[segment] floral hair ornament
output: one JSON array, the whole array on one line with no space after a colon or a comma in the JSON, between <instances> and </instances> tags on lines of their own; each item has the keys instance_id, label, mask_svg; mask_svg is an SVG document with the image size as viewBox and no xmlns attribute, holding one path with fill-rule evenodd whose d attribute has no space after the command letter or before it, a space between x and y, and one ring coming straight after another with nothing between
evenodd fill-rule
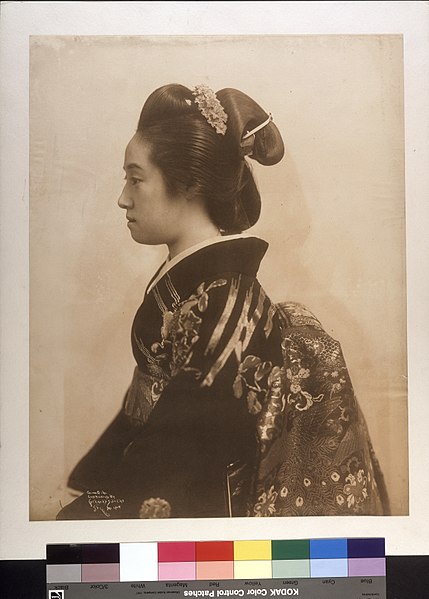
<instances>
[{"instance_id":1,"label":"floral hair ornament","mask_svg":"<svg viewBox=\"0 0 429 599\"><path fill-rule=\"evenodd\" d=\"M192 93L195 97L195 103L197 104L198 108L209 124L215 129L218 134L225 135L227 128L226 124L228 117L220 102L211 88L204 84L199 84L194 87Z\"/></svg>"}]
</instances>

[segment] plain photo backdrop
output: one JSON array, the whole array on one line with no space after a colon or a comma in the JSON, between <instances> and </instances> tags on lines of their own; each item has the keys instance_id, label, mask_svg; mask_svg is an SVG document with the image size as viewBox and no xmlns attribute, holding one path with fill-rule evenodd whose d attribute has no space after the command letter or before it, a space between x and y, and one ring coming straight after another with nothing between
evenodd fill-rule
<instances>
[{"instance_id":1,"label":"plain photo backdrop","mask_svg":"<svg viewBox=\"0 0 429 599\"><path fill-rule=\"evenodd\" d=\"M273 301L295 300L311 308L331 335L339 340L388 486L393 515L408 515L408 445L406 331L403 58L402 36L394 35L228 36L227 37L43 36L30 39L30 520L52 520L64 502L70 501L65 482L72 467L93 444L118 411L135 367L130 345L130 326L150 278L166 255L166 248L137 245L131 238L117 200L122 189L124 149L135 130L142 105L151 91L167 83L208 84L213 90L234 86L254 98L265 110L271 112L285 142L286 154L282 162L272 167L253 166L262 198L262 216L251 232L270 243L258 277Z\"/></svg>"}]
</instances>

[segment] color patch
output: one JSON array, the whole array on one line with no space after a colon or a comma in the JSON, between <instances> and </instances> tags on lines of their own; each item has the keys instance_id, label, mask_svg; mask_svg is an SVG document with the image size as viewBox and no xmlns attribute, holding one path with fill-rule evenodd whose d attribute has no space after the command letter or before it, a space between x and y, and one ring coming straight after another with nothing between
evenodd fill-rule
<instances>
[{"instance_id":1,"label":"color patch","mask_svg":"<svg viewBox=\"0 0 429 599\"><path fill-rule=\"evenodd\" d=\"M310 561L310 572L311 578L320 577L348 577L348 559L316 559Z\"/></svg>"},{"instance_id":2,"label":"color patch","mask_svg":"<svg viewBox=\"0 0 429 599\"><path fill-rule=\"evenodd\" d=\"M196 566L195 562L175 562L171 563L163 562L158 565L158 572L159 580L164 581L194 580L195 580L196 576Z\"/></svg>"},{"instance_id":3,"label":"color patch","mask_svg":"<svg viewBox=\"0 0 429 599\"><path fill-rule=\"evenodd\" d=\"M386 576L386 562L385 558L354 558L349 560L348 575L352 577L357 576Z\"/></svg>"},{"instance_id":4,"label":"color patch","mask_svg":"<svg viewBox=\"0 0 429 599\"><path fill-rule=\"evenodd\" d=\"M120 581L154 581L158 580L158 546L156 542L153 543L120 543Z\"/></svg>"},{"instance_id":5,"label":"color patch","mask_svg":"<svg viewBox=\"0 0 429 599\"><path fill-rule=\"evenodd\" d=\"M81 564L48 564L46 570L46 577L47 583L54 583L81 582Z\"/></svg>"},{"instance_id":6,"label":"color patch","mask_svg":"<svg viewBox=\"0 0 429 599\"><path fill-rule=\"evenodd\" d=\"M284 541L276 540L272 542L272 560L291 560L310 559L310 540L286 540Z\"/></svg>"},{"instance_id":7,"label":"color patch","mask_svg":"<svg viewBox=\"0 0 429 599\"><path fill-rule=\"evenodd\" d=\"M196 560L197 562L232 561L234 560L234 545L233 541L227 542L197 542L195 552Z\"/></svg>"},{"instance_id":8,"label":"color patch","mask_svg":"<svg viewBox=\"0 0 429 599\"><path fill-rule=\"evenodd\" d=\"M229 541L165 542L71 544L48 545L46 551L47 558L46 575L48 584L69 583L97 583L171 581L192 581L253 580L366 577L381 578L386 576L385 542L383 538L364 538L344 539L313 539Z\"/></svg>"},{"instance_id":9,"label":"color patch","mask_svg":"<svg viewBox=\"0 0 429 599\"><path fill-rule=\"evenodd\" d=\"M323 539L319 540L310 540L310 559L329 559L348 558L348 550L347 539Z\"/></svg>"},{"instance_id":10,"label":"color patch","mask_svg":"<svg viewBox=\"0 0 429 599\"><path fill-rule=\"evenodd\" d=\"M158 544L158 558L159 562L166 562L170 563L175 562L195 562L195 542L162 542Z\"/></svg>"},{"instance_id":11,"label":"color patch","mask_svg":"<svg viewBox=\"0 0 429 599\"><path fill-rule=\"evenodd\" d=\"M120 582L120 568L119 563L116 564L109 563L105 564L82 564L82 582Z\"/></svg>"},{"instance_id":12,"label":"color patch","mask_svg":"<svg viewBox=\"0 0 429 599\"><path fill-rule=\"evenodd\" d=\"M119 543L109 544L105 544L88 544L82 546L82 564L107 564L112 563L119 564Z\"/></svg>"},{"instance_id":13,"label":"color patch","mask_svg":"<svg viewBox=\"0 0 429 599\"><path fill-rule=\"evenodd\" d=\"M310 560L300 559L296 560L288 559L283 560L275 561L272 562L272 577L275 578L310 578Z\"/></svg>"},{"instance_id":14,"label":"color patch","mask_svg":"<svg viewBox=\"0 0 429 599\"><path fill-rule=\"evenodd\" d=\"M229 580L234 579L234 561L215 561L213 562L196 562L196 580Z\"/></svg>"},{"instance_id":15,"label":"color patch","mask_svg":"<svg viewBox=\"0 0 429 599\"><path fill-rule=\"evenodd\" d=\"M257 560L271 560L272 555L271 548L271 541L234 541L234 560L241 560L252 561Z\"/></svg>"},{"instance_id":16,"label":"color patch","mask_svg":"<svg viewBox=\"0 0 429 599\"><path fill-rule=\"evenodd\" d=\"M243 560L234 562L234 579L272 579L272 563L270 560L266 560L249 561Z\"/></svg>"},{"instance_id":17,"label":"color patch","mask_svg":"<svg viewBox=\"0 0 429 599\"><path fill-rule=\"evenodd\" d=\"M348 558L358 558L381 557L385 557L385 539L383 538L362 539L358 538L354 539L348 539Z\"/></svg>"},{"instance_id":18,"label":"color patch","mask_svg":"<svg viewBox=\"0 0 429 599\"><path fill-rule=\"evenodd\" d=\"M52 545L47 545L46 552L46 556L47 564L82 564L82 545L78 544L72 544L68 545L64 544L56 544Z\"/></svg>"}]
</instances>

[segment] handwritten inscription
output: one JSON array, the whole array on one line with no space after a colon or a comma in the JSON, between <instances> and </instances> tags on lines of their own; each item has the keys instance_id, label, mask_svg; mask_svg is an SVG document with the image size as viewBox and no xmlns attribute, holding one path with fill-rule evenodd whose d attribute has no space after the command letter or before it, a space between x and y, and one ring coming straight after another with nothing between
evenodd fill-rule
<instances>
[{"instance_id":1,"label":"handwritten inscription","mask_svg":"<svg viewBox=\"0 0 429 599\"><path fill-rule=\"evenodd\" d=\"M98 490L96 491L88 491L86 492L88 500L90 506L94 512L101 511L106 517L110 517L114 511L120 510L124 501L124 499L117 498L116 496L108 493L102 490Z\"/></svg>"}]
</instances>

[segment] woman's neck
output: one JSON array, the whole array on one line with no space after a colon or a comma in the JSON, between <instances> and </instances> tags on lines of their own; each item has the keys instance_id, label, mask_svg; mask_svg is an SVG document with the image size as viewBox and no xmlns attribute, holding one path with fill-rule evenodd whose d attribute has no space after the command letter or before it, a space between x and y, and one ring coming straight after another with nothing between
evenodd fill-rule
<instances>
[{"instance_id":1,"label":"woman's neck","mask_svg":"<svg viewBox=\"0 0 429 599\"><path fill-rule=\"evenodd\" d=\"M221 234L217 226L212 222L205 219L193 219L186 228L179 236L167 244L169 251L169 260L170 260L182 252L191 247L206 240L221 236Z\"/></svg>"}]
</instances>

